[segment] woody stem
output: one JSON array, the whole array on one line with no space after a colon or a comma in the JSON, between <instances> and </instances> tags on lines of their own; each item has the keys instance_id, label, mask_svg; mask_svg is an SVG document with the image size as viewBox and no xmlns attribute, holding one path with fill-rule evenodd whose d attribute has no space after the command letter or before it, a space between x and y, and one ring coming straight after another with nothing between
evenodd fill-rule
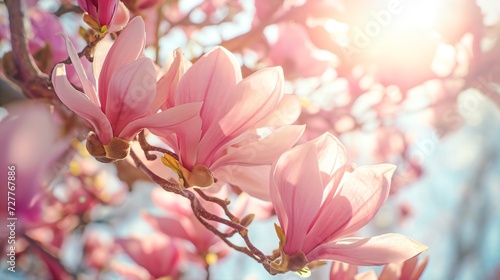
<instances>
[{"instance_id":1,"label":"woody stem","mask_svg":"<svg viewBox=\"0 0 500 280\"><path fill-rule=\"evenodd\" d=\"M201 224L217 236L230 247L249 256L258 262L262 264L267 271L272 274L276 273L270 266L270 262L262 252L252 244L248 236L248 229L238 222L224 219L207 211L202 205L196 195L189 190L179 188L179 185L168 181L162 178L150 170L137 156L134 151L130 151L130 155L134 161L136 166L155 182L161 186L165 190L182 196L190 200L190 204L194 215ZM235 230L243 239L247 247L238 246L227 239L235 233L229 233L229 234L221 232L213 225L208 222L210 220L219 223L221 223ZM197 190L201 197L205 197L210 201L214 202L220 205L228 212L230 216L235 217L227 209L227 202L210 197L203 193L201 195Z\"/></svg>"}]
</instances>

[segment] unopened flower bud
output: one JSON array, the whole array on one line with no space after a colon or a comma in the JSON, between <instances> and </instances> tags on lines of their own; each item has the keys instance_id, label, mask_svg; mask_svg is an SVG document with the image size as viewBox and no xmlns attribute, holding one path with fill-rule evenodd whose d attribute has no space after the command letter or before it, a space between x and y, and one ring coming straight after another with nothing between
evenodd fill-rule
<instances>
[{"instance_id":1,"label":"unopened flower bud","mask_svg":"<svg viewBox=\"0 0 500 280\"><path fill-rule=\"evenodd\" d=\"M119 160L125 159L128 155L130 151L130 141L126 140L116 137L112 138L108 144L104 145L100 142L99 138L92 132L88 134L86 146L89 153L93 156L99 161L105 163L113 162Z\"/></svg>"}]
</instances>

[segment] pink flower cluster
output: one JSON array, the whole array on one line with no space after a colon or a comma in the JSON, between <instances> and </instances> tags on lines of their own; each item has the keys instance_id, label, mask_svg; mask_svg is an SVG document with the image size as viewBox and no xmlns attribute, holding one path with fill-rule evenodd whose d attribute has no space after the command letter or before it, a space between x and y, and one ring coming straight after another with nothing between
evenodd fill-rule
<instances>
[{"instance_id":1,"label":"pink flower cluster","mask_svg":"<svg viewBox=\"0 0 500 280\"><path fill-rule=\"evenodd\" d=\"M377 265L402 262L419 254L428 248L406 237L394 233L367 238L352 237L354 233L370 221L389 195L391 178L396 166L385 164L355 168L346 163L345 147L332 135L327 133L315 139L294 147L304 131L304 126L291 125L301 113L296 98L284 94L284 77L280 67L264 68L243 79L239 64L235 56L222 47L215 48L191 65L180 50L176 51L173 63L163 77L152 60L144 56L145 26L141 16L132 19L114 42L106 38L97 45L94 55L93 68L94 79L89 79L71 42L66 38L67 50L82 86L79 91L68 80L64 63L56 65L52 79L57 95L63 103L86 121L92 130L87 139L87 151L102 163L125 159L129 154L131 143L139 132L146 129L159 138L174 151L177 157L166 154L161 160L179 176L180 187L216 188L228 183L255 197L272 201L280 225L275 228L281 243L270 266L277 272L301 271L316 261L335 260L358 265ZM208 244L202 244L185 224L198 227L193 218L180 209L167 209L178 214L179 221L168 218L148 217L148 221L156 227L193 243L199 255L207 255L215 241L207 240ZM112 20L111 12L116 6L98 6L96 1L86 1L87 12L103 26L109 25ZM153 245L129 240L120 242L127 252L143 250L141 254L154 250ZM176 262L179 253L173 249L166 258ZM169 240L162 240L162 246L170 248ZM161 226L166 221L177 229ZM144 257L136 262L149 262ZM224 251L217 251L220 258ZM162 275L152 272L156 278Z\"/></svg>"}]
</instances>

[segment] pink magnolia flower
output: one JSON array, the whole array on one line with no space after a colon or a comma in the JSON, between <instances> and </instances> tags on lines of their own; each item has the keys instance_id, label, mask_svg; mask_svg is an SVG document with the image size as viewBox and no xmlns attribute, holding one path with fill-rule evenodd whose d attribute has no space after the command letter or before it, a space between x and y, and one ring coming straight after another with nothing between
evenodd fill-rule
<instances>
[{"instance_id":1,"label":"pink magnolia flower","mask_svg":"<svg viewBox=\"0 0 500 280\"><path fill-rule=\"evenodd\" d=\"M155 233L150 235L141 237L122 238L117 239L116 241L133 260L139 265L146 269L154 279L169 276L174 277L178 275L179 271L179 264L182 258L182 252L174 242L168 237L162 234Z\"/></svg>"},{"instance_id":2,"label":"pink magnolia flower","mask_svg":"<svg viewBox=\"0 0 500 280\"><path fill-rule=\"evenodd\" d=\"M370 221L389 195L391 177L396 167L388 164L361 167L347 173L345 148L333 135L326 133L321 136L303 144L299 145L284 153L273 166L271 177L271 196L280 225L275 227L281 242L278 251L280 258L272 263L273 268L279 271L300 271L310 263L322 260L335 260L357 265L378 265L406 260L424 251L427 247L404 236L396 234L387 234L368 238L348 237Z\"/></svg>"},{"instance_id":3,"label":"pink magnolia flower","mask_svg":"<svg viewBox=\"0 0 500 280\"><path fill-rule=\"evenodd\" d=\"M123 3L118 0L77 0L80 7L85 11L84 20L90 27L102 33L110 32L111 33L122 29L127 23L129 19L129 14L128 10Z\"/></svg>"},{"instance_id":4,"label":"pink magnolia flower","mask_svg":"<svg viewBox=\"0 0 500 280\"><path fill-rule=\"evenodd\" d=\"M62 132L57 121L57 117L51 110L51 106L43 102L35 101L24 101L9 105L5 108L9 114L0 120L0 151L1 155L0 166L4 171L0 176L4 183L5 199L1 201L0 217L4 220L9 217L17 218L17 232L22 233L27 229L40 225L43 221L44 215L42 214L43 196L45 188L54 178L58 170L53 166L65 153L69 148L72 137L61 137ZM8 227L0 228L0 236L8 236ZM8 201L7 197L12 197Z\"/></svg>"},{"instance_id":5,"label":"pink magnolia flower","mask_svg":"<svg viewBox=\"0 0 500 280\"><path fill-rule=\"evenodd\" d=\"M130 141L145 127L152 131L174 132L180 137L185 137L186 133L199 127L199 112L200 104L187 104L157 113L160 106L156 101L158 97L156 91L156 72L154 64L150 59L143 56L145 39L144 34L144 23L141 17L135 17L111 46L105 42L100 42L96 48L93 63L96 85L93 85L84 72L79 58L71 43L66 39L68 52L83 87L83 92L75 89L69 82L66 76L65 65L59 63L55 68L52 79L56 93L64 104L88 122L95 132L90 134L87 140L87 148L92 155L102 162L109 162L125 158L128 154L130 147Z\"/></svg>"},{"instance_id":6,"label":"pink magnolia flower","mask_svg":"<svg viewBox=\"0 0 500 280\"><path fill-rule=\"evenodd\" d=\"M270 122L277 123L276 118L282 118L288 120L290 115L294 115L292 122L299 116L301 106L296 106L297 110L287 111L286 106L280 106L282 102L289 103L291 98L283 98L283 73L280 67L262 69L244 79L242 77L240 67L234 56L224 48L218 47L203 56L191 66L184 58L181 51L177 49L175 59L168 72L159 81L158 91L166 95L165 107L169 108L192 102L203 102L200 114L202 121L201 130L192 128L188 138L166 138L160 134L179 156L179 161L164 158L165 163L174 169L190 186L209 187L214 183L212 171L217 178L217 173L222 167L235 166L253 166L270 165L285 151L294 145L302 133L304 126L281 126L265 138L256 133L257 128L269 125ZM245 191L251 192L253 187L239 186Z\"/></svg>"}]
</instances>

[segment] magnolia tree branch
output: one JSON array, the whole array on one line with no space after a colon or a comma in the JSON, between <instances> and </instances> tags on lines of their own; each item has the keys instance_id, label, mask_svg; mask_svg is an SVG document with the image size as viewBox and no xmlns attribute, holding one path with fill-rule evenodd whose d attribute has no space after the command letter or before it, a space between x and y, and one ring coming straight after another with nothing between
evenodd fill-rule
<instances>
[{"instance_id":1,"label":"magnolia tree branch","mask_svg":"<svg viewBox=\"0 0 500 280\"><path fill-rule=\"evenodd\" d=\"M150 153L153 152L159 152L164 154L168 154L174 158L174 159L179 160L179 157L174 153L173 153L167 149L150 145L147 141L145 135L144 130L139 133L139 134L137 139L140 144L141 148L144 152L147 159L151 161L156 159L156 155Z\"/></svg>"},{"instance_id":2,"label":"magnolia tree branch","mask_svg":"<svg viewBox=\"0 0 500 280\"><path fill-rule=\"evenodd\" d=\"M20 84L26 96L34 98L37 97L52 97L54 96L48 75L44 74L37 66L28 48L28 41L26 31L26 27L27 23L25 13L27 11L24 0L4 0L8 11L9 19L9 24L11 36L12 52L14 56L14 60L18 70Z\"/></svg>"},{"instance_id":3,"label":"magnolia tree branch","mask_svg":"<svg viewBox=\"0 0 500 280\"><path fill-rule=\"evenodd\" d=\"M137 167L142 171L151 179L159 185L165 190L182 196L190 200L190 203L193 213L198 221L206 228L216 235L230 247L237 251L244 253L263 265L264 268L271 274L277 274L278 272L271 268L269 258L252 244L248 236L248 230L245 225L249 224L248 219L244 226L228 209L229 201L209 196L199 189L193 189L200 197L207 201L218 204L224 211L231 220L227 220L209 212L205 209L196 195L190 190L180 188L178 184L166 180L162 178L149 169L139 158L135 152L131 150L130 155ZM144 154L151 156L150 151L159 151L160 148L149 145L145 140L143 132L139 137L141 142L141 147L145 147ZM236 245L228 239L236 233L238 233L245 243L246 247ZM226 225L234 231L226 233L220 231L208 221L211 221Z\"/></svg>"}]
</instances>

